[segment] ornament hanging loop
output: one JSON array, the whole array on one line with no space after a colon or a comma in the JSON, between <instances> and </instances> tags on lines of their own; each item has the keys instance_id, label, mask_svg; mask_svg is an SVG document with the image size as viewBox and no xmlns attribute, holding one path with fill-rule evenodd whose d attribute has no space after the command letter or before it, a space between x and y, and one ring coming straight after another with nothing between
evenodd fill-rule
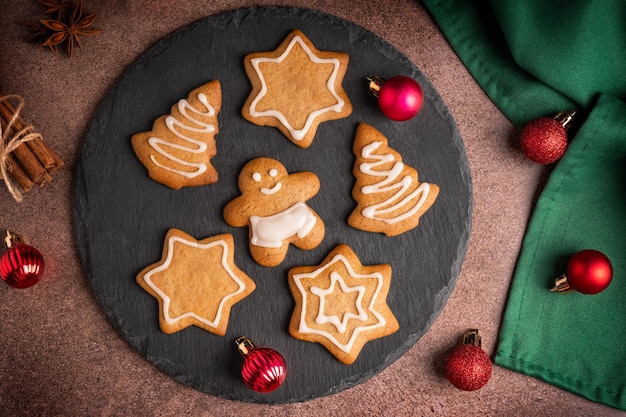
<instances>
[{"instance_id":1,"label":"ornament hanging loop","mask_svg":"<svg viewBox=\"0 0 626 417\"><path fill-rule=\"evenodd\" d=\"M569 282L566 275L564 274L563 274L558 277L555 281L554 287L549 291L553 292L557 292L563 294L567 294L573 292L574 292L574 290L569 283Z\"/></svg>"},{"instance_id":2,"label":"ornament hanging loop","mask_svg":"<svg viewBox=\"0 0 626 417\"><path fill-rule=\"evenodd\" d=\"M367 76L366 78L368 82L368 86L371 93L374 97L378 98L379 96L380 90L385 81L386 80L378 76L371 77Z\"/></svg>"},{"instance_id":3,"label":"ornament hanging loop","mask_svg":"<svg viewBox=\"0 0 626 417\"><path fill-rule=\"evenodd\" d=\"M563 127L563 129L567 131L571 126L574 120L575 116L577 112L574 110L571 110L567 111L561 111L556 114L553 118Z\"/></svg>"},{"instance_id":4,"label":"ornament hanging loop","mask_svg":"<svg viewBox=\"0 0 626 417\"><path fill-rule=\"evenodd\" d=\"M25 239L21 236L8 230L6 230L6 235L4 239L4 242L7 249L8 249L15 246L20 243L26 243Z\"/></svg>"},{"instance_id":5,"label":"ornament hanging loop","mask_svg":"<svg viewBox=\"0 0 626 417\"><path fill-rule=\"evenodd\" d=\"M244 357L249 354L252 350L256 348L256 346L253 341L248 338L245 336L241 336L235 340L235 344L238 350Z\"/></svg>"},{"instance_id":6,"label":"ornament hanging loop","mask_svg":"<svg viewBox=\"0 0 626 417\"><path fill-rule=\"evenodd\" d=\"M461 339L461 345L473 345L480 348L481 346L481 336L477 333L479 333L478 329L468 329L464 334Z\"/></svg>"}]
</instances>

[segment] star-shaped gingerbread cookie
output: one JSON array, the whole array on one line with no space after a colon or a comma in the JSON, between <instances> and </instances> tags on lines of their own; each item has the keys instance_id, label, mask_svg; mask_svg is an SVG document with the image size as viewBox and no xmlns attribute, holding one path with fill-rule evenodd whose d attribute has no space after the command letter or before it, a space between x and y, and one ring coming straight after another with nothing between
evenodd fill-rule
<instances>
[{"instance_id":1,"label":"star-shaped gingerbread cookie","mask_svg":"<svg viewBox=\"0 0 626 417\"><path fill-rule=\"evenodd\" d=\"M289 326L289 332L294 338L322 344L340 361L345 364L351 364L356 360L364 346L368 341L389 335L399 330L399 325L386 301L389 290L392 272L391 266L387 264L364 266L350 247L340 243L318 266L299 266L289 270L288 277L289 286L296 303Z\"/></svg>"},{"instance_id":2,"label":"star-shaped gingerbread cookie","mask_svg":"<svg viewBox=\"0 0 626 417\"><path fill-rule=\"evenodd\" d=\"M224 336L228 325L231 307L254 291L255 282L234 264L234 240L231 234L222 234L198 240L180 230L171 228L166 236L161 260L143 269L137 276L137 282L146 291L158 300L160 329L165 333L171 334L189 326L194 325L220 336Z\"/></svg>"},{"instance_id":3,"label":"star-shaped gingerbread cookie","mask_svg":"<svg viewBox=\"0 0 626 417\"><path fill-rule=\"evenodd\" d=\"M245 119L260 126L272 126L277 128L295 144L303 148L309 147L314 139L319 124L326 121L344 118L352 114L352 105L342 86L343 79L347 69L349 57L346 53L318 50L300 30L293 30L275 51L267 52L258 52L247 55L244 60L245 69L252 85L252 90L242 109L242 114Z\"/></svg>"}]
</instances>

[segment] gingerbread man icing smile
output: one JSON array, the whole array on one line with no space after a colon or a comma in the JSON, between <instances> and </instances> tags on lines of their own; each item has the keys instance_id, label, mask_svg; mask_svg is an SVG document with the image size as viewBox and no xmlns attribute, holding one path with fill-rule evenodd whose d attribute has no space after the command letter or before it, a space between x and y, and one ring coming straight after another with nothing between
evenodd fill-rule
<instances>
[{"instance_id":1,"label":"gingerbread man icing smile","mask_svg":"<svg viewBox=\"0 0 626 417\"><path fill-rule=\"evenodd\" d=\"M307 205L306 201L316 195L320 187L319 178L311 172L301 172L289 174L286 169L279 161L263 157L252 160L244 166L239 175L238 184L241 194L227 204L224 210L225 221L232 226L239 227L248 226L250 231L250 251L255 261L264 266L276 266L285 259L290 243L301 249L309 250L318 246L324 238L325 228L320 216Z\"/></svg>"}]
</instances>

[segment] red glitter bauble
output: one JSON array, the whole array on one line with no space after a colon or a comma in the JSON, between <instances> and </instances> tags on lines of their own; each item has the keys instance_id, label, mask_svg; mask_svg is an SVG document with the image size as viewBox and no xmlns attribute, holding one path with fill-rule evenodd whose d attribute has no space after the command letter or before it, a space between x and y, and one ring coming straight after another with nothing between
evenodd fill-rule
<instances>
[{"instance_id":1,"label":"red glitter bauble","mask_svg":"<svg viewBox=\"0 0 626 417\"><path fill-rule=\"evenodd\" d=\"M591 249L587 249L578 252L571 257L568 263L566 275L568 282L573 289L584 294L596 294L606 289L612 281L613 271L612 265L608 257L599 251Z\"/></svg>"},{"instance_id":2,"label":"red glitter bauble","mask_svg":"<svg viewBox=\"0 0 626 417\"><path fill-rule=\"evenodd\" d=\"M466 391L474 391L479 389L486 385L491 376L492 370L492 364L488 355L480 347L470 344L465 344L455 347L447 357L445 367L447 379L457 388Z\"/></svg>"},{"instance_id":3,"label":"red glitter bauble","mask_svg":"<svg viewBox=\"0 0 626 417\"><path fill-rule=\"evenodd\" d=\"M549 164L554 162L561 158L565 152L568 142L567 134L565 129L560 122L552 118L539 118L528 123L523 129L520 136L520 144L522 152L530 159L535 162L543 164Z\"/></svg>"},{"instance_id":4,"label":"red glitter bauble","mask_svg":"<svg viewBox=\"0 0 626 417\"><path fill-rule=\"evenodd\" d=\"M40 251L33 247L20 242L12 244L2 255L0 259L0 276L7 284L15 288L27 288L37 283L40 279L44 271L44 260Z\"/></svg>"},{"instance_id":5,"label":"red glitter bauble","mask_svg":"<svg viewBox=\"0 0 626 417\"><path fill-rule=\"evenodd\" d=\"M276 390L285 381L287 372L285 360L281 354L275 350L267 347L256 347L252 341L244 336L242 336L235 341L237 347L244 358L241 370L242 377L244 382L247 387L257 392L266 393Z\"/></svg>"},{"instance_id":6,"label":"red glitter bauble","mask_svg":"<svg viewBox=\"0 0 626 417\"><path fill-rule=\"evenodd\" d=\"M395 121L406 121L412 118L419 113L422 107L424 98L422 89L418 82L411 78L406 76L395 76L385 80L379 77L369 78L370 84L370 89L378 99L378 105L381 111L389 118Z\"/></svg>"}]
</instances>

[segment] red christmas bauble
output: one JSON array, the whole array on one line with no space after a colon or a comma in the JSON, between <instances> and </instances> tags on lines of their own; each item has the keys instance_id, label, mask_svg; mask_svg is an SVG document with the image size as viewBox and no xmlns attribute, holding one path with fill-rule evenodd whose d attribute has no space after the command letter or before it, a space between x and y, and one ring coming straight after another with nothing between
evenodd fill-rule
<instances>
[{"instance_id":1,"label":"red christmas bauble","mask_svg":"<svg viewBox=\"0 0 626 417\"><path fill-rule=\"evenodd\" d=\"M282 385L286 378L286 364L282 355L275 350L267 347L256 347L253 342L244 337L237 339L236 343L238 348L244 359L241 370L242 377L244 382L247 387L257 392L263 393L267 393L275 390Z\"/></svg>"},{"instance_id":2,"label":"red christmas bauble","mask_svg":"<svg viewBox=\"0 0 626 417\"><path fill-rule=\"evenodd\" d=\"M539 118L528 123L523 129L520 136L520 144L522 152L530 159L535 162L543 164L549 164L554 162L561 158L565 152L568 144L568 140L566 130L560 122L552 118Z\"/></svg>"},{"instance_id":3,"label":"red christmas bauble","mask_svg":"<svg viewBox=\"0 0 626 417\"><path fill-rule=\"evenodd\" d=\"M11 235L8 234L7 246L9 246L6 251L0 258L0 276L7 284L15 288L27 288L37 283L40 279L44 271L45 266L43 257L39 250L20 241L15 242L11 241Z\"/></svg>"},{"instance_id":4,"label":"red christmas bauble","mask_svg":"<svg viewBox=\"0 0 626 417\"><path fill-rule=\"evenodd\" d=\"M421 86L412 78L405 76L395 76L386 80L375 78L376 87L377 91L375 93L378 98L378 104L381 111L389 118L396 121L406 121L418 114L422 107L424 98Z\"/></svg>"},{"instance_id":5,"label":"red christmas bauble","mask_svg":"<svg viewBox=\"0 0 626 417\"><path fill-rule=\"evenodd\" d=\"M613 271L612 265L609 259L606 255L599 251L591 249L587 249L578 252L571 257L568 263L566 274L567 280L572 289L584 294L596 294L606 289L612 281Z\"/></svg>"},{"instance_id":6,"label":"red christmas bauble","mask_svg":"<svg viewBox=\"0 0 626 417\"><path fill-rule=\"evenodd\" d=\"M462 344L453 349L446 359L445 369L447 379L457 388L466 391L474 391L479 389L486 385L490 378L492 373L492 364L490 359L486 352L479 347L472 344Z\"/></svg>"}]
</instances>

